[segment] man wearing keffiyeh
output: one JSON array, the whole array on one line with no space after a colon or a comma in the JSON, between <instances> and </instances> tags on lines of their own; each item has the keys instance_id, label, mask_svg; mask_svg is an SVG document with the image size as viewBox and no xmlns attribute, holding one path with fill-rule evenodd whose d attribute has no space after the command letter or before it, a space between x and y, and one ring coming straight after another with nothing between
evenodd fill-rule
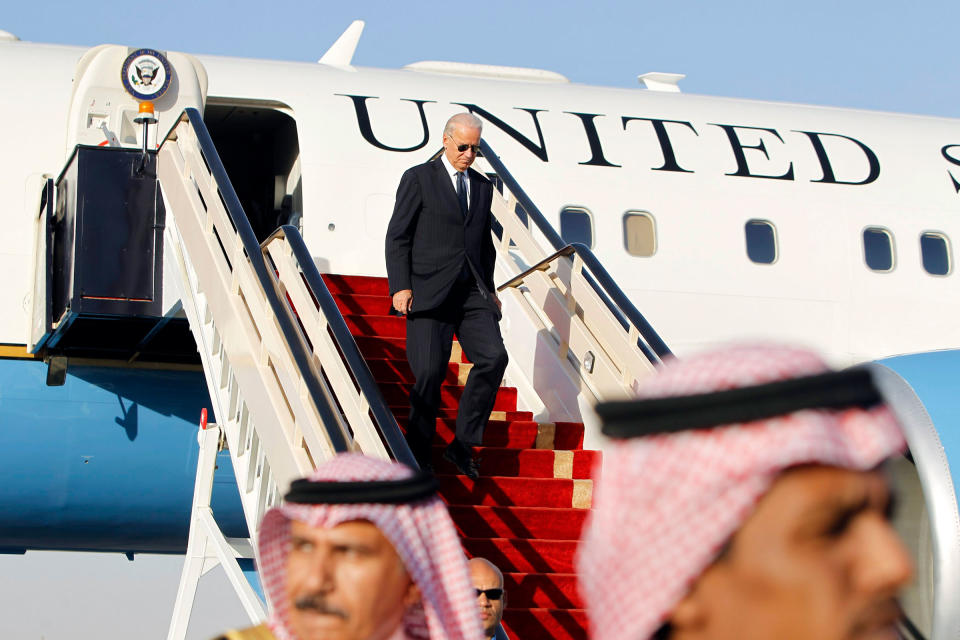
<instances>
[{"instance_id":1,"label":"man wearing keffiyeh","mask_svg":"<svg viewBox=\"0 0 960 640\"><path fill-rule=\"evenodd\" d=\"M604 452L602 475L595 488L594 510L585 530L577 562L593 640L839 640L896 639L900 611L897 593L912 577L912 563L889 522L891 497L887 479L877 466L906 447L898 424L864 368L834 373L809 351L773 345L741 345L668 363L640 389L640 400L602 404L596 408L614 445Z\"/></svg>"},{"instance_id":2,"label":"man wearing keffiyeh","mask_svg":"<svg viewBox=\"0 0 960 640\"><path fill-rule=\"evenodd\" d=\"M283 505L266 512L259 534L260 574L273 613L267 623L247 630L229 633L222 638L261 640L397 640L419 639L442 640L481 640L482 632L473 589L468 576L467 563L454 526L439 496L433 475L418 473L403 465L352 454L342 454L321 465L308 479L293 482Z\"/></svg>"}]
</instances>

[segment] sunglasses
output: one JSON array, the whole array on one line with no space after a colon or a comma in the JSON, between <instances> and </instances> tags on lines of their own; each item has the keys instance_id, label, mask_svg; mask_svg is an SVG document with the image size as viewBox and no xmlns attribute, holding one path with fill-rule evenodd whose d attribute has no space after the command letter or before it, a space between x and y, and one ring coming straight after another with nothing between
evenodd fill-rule
<instances>
[{"instance_id":1,"label":"sunglasses","mask_svg":"<svg viewBox=\"0 0 960 640\"><path fill-rule=\"evenodd\" d=\"M501 588L481 589L477 588L476 592L478 599L482 595L486 596L488 600L496 601L500 600L503 594L503 589Z\"/></svg>"},{"instance_id":2,"label":"sunglasses","mask_svg":"<svg viewBox=\"0 0 960 640\"><path fill-rule=\"evenodd\" d=\"M462 153L470 149L473 153L475 155L479 153L480 148L479 144L472 145L468 144L455 144L455 148L456 148L458 152ZM452 137L448 136L451 140L451 141L455 142Z\"/></svg>"}]
</instances>

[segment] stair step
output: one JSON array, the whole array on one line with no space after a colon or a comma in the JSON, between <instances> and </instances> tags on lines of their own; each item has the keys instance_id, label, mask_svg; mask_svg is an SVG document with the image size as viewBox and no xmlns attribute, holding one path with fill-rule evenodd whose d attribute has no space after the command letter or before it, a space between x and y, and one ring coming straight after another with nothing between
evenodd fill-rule
<instances>
[{"instance_id":1,"label":"stair step","mask_svg":"<svg viewBox=\"0 0 960 640\"><path fill-rule=\"evenodd\" d=\"M484 430L483 446L522 449L547 449L578 450L582 449L583 433L583 426L575 423L545 424L541 425L533 421L531 412L515 412L521 415L512 416L513 412L509 412L506 420L491 419ZM437 419L436 431L439 441L448 445L455 435L455 414L451 416L442 416ZM405 411L395 416L399 424L404 431L409 421Z\"/></svg>"},{"instance_id":2,"label":"stair step","mask_svg":"<svg viewBox=\"0 0 960 640\"><path fill-rule=\"evenodd\" d=\"M553 422L555 431L554 442L554 448L571 449L580 449L583 447L584 427L583 423L565 422Z\"/></svg>"},{"instance_id":3,"label":"stair step","mask_svg":"<svg viewBox=\"0 0 960 640\"><path fill-rule=\"evenodd\" d=\"M571 451L544 450L527 448L523 449L499 447L479 447L474 450L476 455L482 460L481 467L483 475L520 477L527 478L552 478L589 479L595 462L599 457L599 452L582 450ZM438 473L456 474L455 466L441 457L446 444L435 444L432 451L432 461Z\"/></svg>"},{"instance_id":4,"label":"stair step","mask_svg":"<svg viewBox=\"0 0 960 640\"><path fill-rule=\"evenodd\" d=\"M322 276L327 287L332 294L357 294L389 296L389 286L386 278L378 277L331 274L323 274Z\"/></svg>"},{"instance_id":5,"label":"stair step","mask_svg":"<svg viewBox=\"0 0 960 640\"><path fill-rule=\"evenodd\" d=\"M494 410L491 414L491 420L511 422L509 421L523 420L528 421L532 419L532 412L526 411L506 411ZM442 408L438 410L438 419L450 420L451 424L455 422L458 410L454 408ZM409 407L406 405L390 407L398 421L407 419Z\"/></svg>"},{"instance_id":6,"label":"stair step","mask_svg":"<svg viewBox=\"0 0 960 640\"><path fill-rule=\"evenodd\" d=\"M513 449L532 449L536 448L539 425L531 420L532 414L528 411L495 411L483 432L483 445L489 447L501 447ZM443 409L437 421L437 443L448 444L452 443L457 421L457 412L449 409ZM394 410L393 414L404 433L406 433L408 421L407 406L401 410Z\"/></svg>"},{"instance_id":7,"label":"stair step","mask_svg":"<svg viewBox=\"0 0 960 640\"><path fill-rule=\"evenodd\" d=\"M531 449L536 447L538 428L537 423L529 420L514 420L508 421L490 420L485 429L483 437L483 445L489 447L521 449ZM437 419L437 423L435 440L442 448L453 441L455 430L455 416ZM398 423L405 432L408 421L406 415L397 417Z\"/></svg>"},{"instance_id":8,"label":"stair step","mask_svg":"<svg viewBox=\"0 0 960 640\"><path fill-rule=\"evenodd\" d=\"M404 317L389 315L384 311L377 314L344 314L343 318L349 330L355 337L364 336L370 337L399 338L406 339L407 321ZM452 353L452 359L464 362L468 361L460 354ZM454 344L460 343L455 333L454 338Z\"/></svg>"},{"instance_id":9,"label":"stair step","mask_svg":"<svg viewBox=\"0 0 960 640\"><path fill-rule=\"evenodd\" d=\"M388 406L405 408L409 406L409 396L412 385L401 383L379 383L379 388ZM517 403L517 389L509 387L500 387L492 410L497 411L515 411ZM463 393L463 387L458 385L442 385L439 409L451 409L456 410L459 405L459 400Z\"/></svg>"},{"instance_id":10,"label":"stair step","mask_svg":"<svg viewBox=\"0 0 960 640\"><path fill-rule=\"evenodd\" d=\"M536 507L517 507L462 505L449 505L448 509L461 534L470 537L523 538L578 541L589 510L575 509Z\"/></svg>"},{"instance_id":11,"label":"stair step","mask_svg":"<svg viewBox=\"0 0 960 640\"><path fill-rule=\"evenodd\" d=\"M413 384L415 379L406 360L384 359L370 359L366 361L375 381L379 383L392 383L396 382L408 384ZM460 380L461 367L464 367L464 375L469 369L465 365L450 362L448 365L444 380L444 384L462 384L465 380Z\"/></svg>"},{"instance_id":12,"label":"stair step","mask_svg":"<svg viewBox=\"0 0 960 640\"><path fill-rule=\"evenodd\" d=\"M353 294L342 293L333 295L335 301L342 314L381 315L389 314L392 304L392 300L390 296L386 295L375 295Z\"/></svg>"},{"instance_id":13,"label":"stair step","mask_svg":"<svg viewBox=\"0 0 960 640\"><path fill-rule=\"evenodd\" d=\"M364 335L355 335L354 338L362 355L367 359L394 359L400 361L406 361L406 342L404 337L384 337ZM458 342L455 341L452 346L451 357L450 361L457 363L469 363L469 359L463 355Z\"/></svg>"},{"instance_id":14,"label":"stair step","mask_svg":"<svg viewBox=\"0 0 960 640\"><path fill-rule=\"evenodd\" d=\"M540 639L561 640L586 640L588 623L585 609L546 609L538 608L520 609L506 608L504 614L502 624L509 637L516 640L533 640Z\"/></svg>"},{"instance_id":15,"label":"stair step","mask_svg":"<svg viewBox=\"0 0 960 640\"><path fill-rule=\"evenodd\" d=\"M351 333L355 336L371 336L401 338L406 339L406 319L402 317L385 315L343 315L345 322Z\"/></svg>"},{"instance_id":16,"label":"stair step","mask_svg":"<svg viewBox=\"0 0 960 640\"><path fill-rule=\"evenodd\" d=\"M559 508L589 508L592 500L592 481L549 478L518 478L499 476L482 476L475 481L463 475L453 475L437 474L440 487L440 493L448 504L516 506L541 506ZM482 464L480 469L483 474Z\"/></svg>"},{"instance_id":17,"label":"stair step","mask_svg":"<svg viewBox=\"0 0 960 640\"><path fill-rule=\"evenodd\" d=\"M547 574L533 573L504 572L504 585L508 595L508 601L511 607L522 608L575 609L584 608L578 592L576 575L571 573L566 574L558 573Z\"/></svg>"},{"instance_id":18,"label":"stair step","mask_svg":"<svg viewBox=\"0 0 960 640\"><path fill-rule=\"evenodd\" d=\"M471 557L483 557L490 561L504 572L575 573L574 560L578 541L567 540L512 539L503 538L464 538L461 543Z\"/></svg>"},{"instance_id":19,"label":"stair step","mask_svg":"<svg viewBox=\"0 0 960 640\"><path fill-rule=\"evenodd\" d=\"M405 339L401 338L384 338L372 336L355 336L355 340L361 353L365 359L378 358L385 358L401 360L406 360L406 354Z\"/></svg>"}]
</instances>

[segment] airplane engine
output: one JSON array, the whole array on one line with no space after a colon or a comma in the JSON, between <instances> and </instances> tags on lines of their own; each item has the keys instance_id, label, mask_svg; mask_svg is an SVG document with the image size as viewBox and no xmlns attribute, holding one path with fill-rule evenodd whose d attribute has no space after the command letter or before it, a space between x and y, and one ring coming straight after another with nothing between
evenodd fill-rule
<instances>
[{"instance_id":1,"label":"airplane engine","mask_svg":"<svg viewBox=\"0 0 960 640\"><path fill-rule=\"evenodd\" d=\"M956 597L960 590L960 538L957 534L958 513L956 480L960 475L960 434L955 425L960 412L960 396L956 393L954 373L960 364L960 350L950 350L893 357L870 365L878 384L895 410L904 429L909 448L906 456L893 464L892 472L896 505L894 524L912 554L916 568L914 583L904 596L903 603L909 621L921 635L911 637L940 638L957 637L960 632L960 613L955 605Z\"/></svg>"}]
</instances>

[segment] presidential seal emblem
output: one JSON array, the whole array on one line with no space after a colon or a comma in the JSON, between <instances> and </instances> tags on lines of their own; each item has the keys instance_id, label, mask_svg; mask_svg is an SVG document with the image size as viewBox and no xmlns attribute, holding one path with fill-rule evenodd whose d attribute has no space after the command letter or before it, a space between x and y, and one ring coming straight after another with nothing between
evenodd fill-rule
<instances>
[{"instance_id":1,"label":"presidential seal emblem","mask_svg":"<svg viewBox=\"0 0 960 640\"><path fill-rule=\"evenodd\" d=\"M172 76L171 67L165 56L158 51L150 49L138 49L129 54L124 61L121 73L122 84L126 91L135 98L142 101L154 100L162 96L167 90L170 84Z\"/></svg>"}]
</instances>

